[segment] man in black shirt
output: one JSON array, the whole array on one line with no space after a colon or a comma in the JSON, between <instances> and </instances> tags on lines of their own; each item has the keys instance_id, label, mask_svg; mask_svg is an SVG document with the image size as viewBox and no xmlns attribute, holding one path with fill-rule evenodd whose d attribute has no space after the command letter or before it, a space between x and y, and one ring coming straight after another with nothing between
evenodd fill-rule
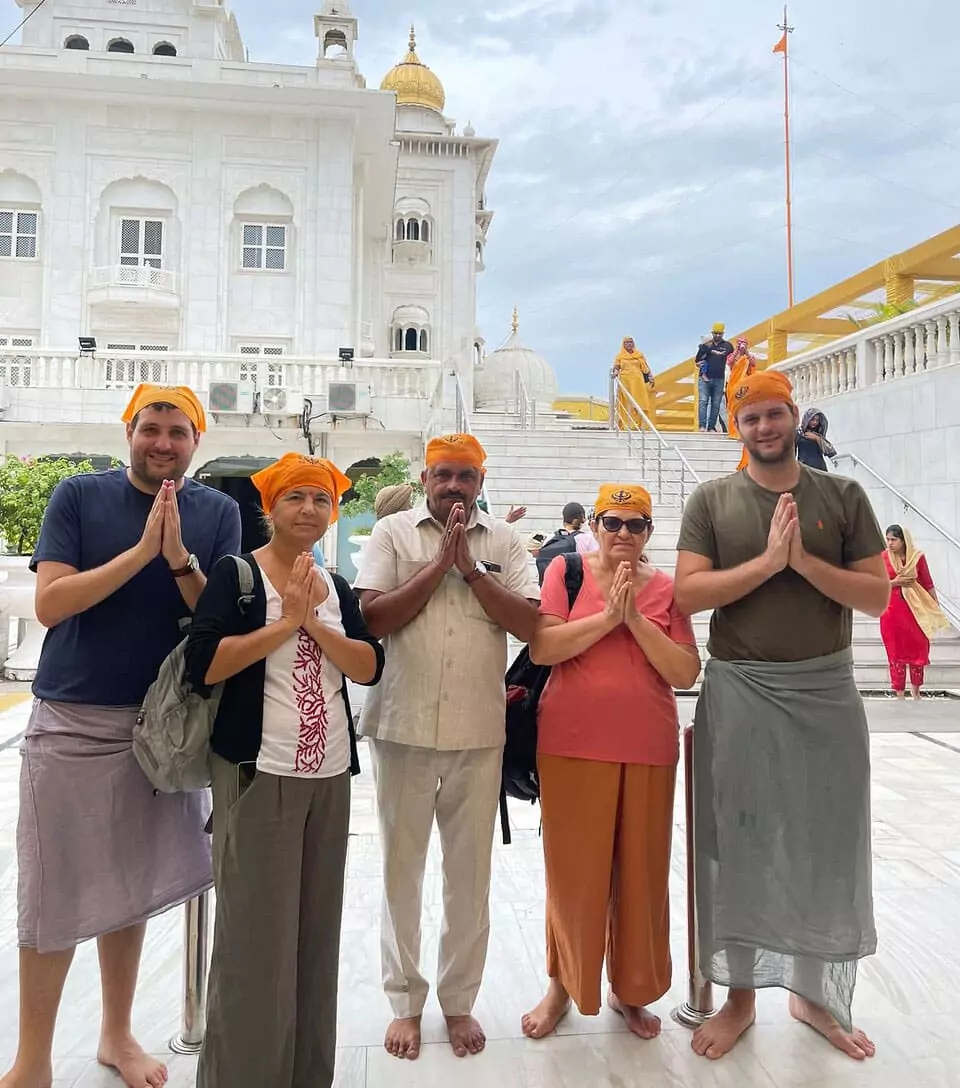
<instances>
[{"instance_id":1,"label":"man in black shirt","mask_svg":"<svg viewBox=\"0 0 960 1088\"><path fill-rule=\"evenodd\" d=\"M731 343L724 339L725 326L720 322L713 326L711 339L700 345L696 357L698 373L699 431L715 431L725 392L725 385L727 361L734 349Z\"/></svg>"},{"instance_id":2,"label":"man in black shirt","mask_svg":"<svg viewBox=\"0 0 960 1088\"><path fill-rule=\"evenodd\" d=\"M564 506L562 514L563 526L537 550L536 561L539 581L541 585L547 568L554 558L564 553L577 551L577 538L581 533L587 516L582 505L576 502L569 502Z\"/></svg>"}]
</instances>

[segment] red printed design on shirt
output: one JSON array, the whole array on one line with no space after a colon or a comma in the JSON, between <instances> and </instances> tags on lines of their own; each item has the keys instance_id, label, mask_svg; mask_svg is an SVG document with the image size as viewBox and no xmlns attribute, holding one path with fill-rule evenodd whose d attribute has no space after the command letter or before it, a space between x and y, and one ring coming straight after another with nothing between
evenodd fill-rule
<instances>
[{"instance_id":1,"label":"red printed design on shirt","mask_svg":"<svg viewBox=\"0 0 960 1088\"><path fill-rule=\"evenodd\" d=\"M328 728L328 716L322 684L322 652L316 642L304 631L300 629L293 669L293 689L299 713L299 729L294 768L294 772L309 774L319 772L325 759Z\"/></svg>"}]
</instances>

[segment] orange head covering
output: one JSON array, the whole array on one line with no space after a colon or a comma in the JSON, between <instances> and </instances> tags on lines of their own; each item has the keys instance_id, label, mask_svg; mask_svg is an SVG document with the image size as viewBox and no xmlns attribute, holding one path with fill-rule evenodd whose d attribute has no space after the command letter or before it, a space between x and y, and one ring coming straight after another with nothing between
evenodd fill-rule
<instances>
[{"instance_id":1,"label":"orange head covering","mask_svg":"<svg viewBox=\"0 0 960 1088\"><path fill-rule=\"evenodd\" d=\"M464 463L483 471L486 458L486 452L477 440L471 434L450 434L434 438L426 445L425 464L429 467L443 462Z\"/></svg>"},{"instance_id":2,"label":"orange head covering","mask_svg":"<svg viewBox=\"0 0 960 1088\"><path fill-rule=\"evenodd\" d=\"M250 479L259 492L264 511L269 515L280 498L297 487L306 486L317 488L327 493L332 501L331 525L337 519L340 496L352 486L352 481L328 460L290 452L271 465L253 475Z\"/></svg>"},{"instance_id":3,"label":"orange head covering","mask_svg":"<svg viewBox=\"0 0 960 1088\"><path fill-rule=\"evenodd\" d=\"M649 493L643 486L628 484L604 484L600 486L595 505L595 517L600 517L607 511L611 509L622 509L635 512L642 517L652 518L652 501Z\"/></svg>"},{"instance_id":4,"label":"orange head covering","mask_svg":"<svg viewBox=\"0 0 960 1088\"><path fill-rule=\"evenodd\" d=\"M755 372L737 383L731 383L728 392L728 415L735 419L739 412L749 405L769 401L780 401L791 407L795 406L792 394L794 389L788 378L780 371L765 370Z\"/></svg>"},{"instance_id":5,"label":"orange head covering","mask_svg":"<svg viewBox=\"0 0 960 1088\"><path fill-rule=\"evenodd\" d=\"M121 418L124 423L130 423L141 410L159 404L168 404L180 410L191 422L198 433L203 433L206 429L206 419L203 407L196 395L188 386L164 386L144 383L137 387Z\"/></svg>"}]
</instances>

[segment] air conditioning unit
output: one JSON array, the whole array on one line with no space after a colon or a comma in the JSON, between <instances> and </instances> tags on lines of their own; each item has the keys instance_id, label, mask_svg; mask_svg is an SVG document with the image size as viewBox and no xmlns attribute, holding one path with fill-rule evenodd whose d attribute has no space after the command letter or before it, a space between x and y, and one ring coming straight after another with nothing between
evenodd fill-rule
<instances>
[{"instance_id":1,"label":"air conditioning unit","mask_svg":"<svg viewBox=\"0 0 960 1088\"><path fill-rule=\"evenodd\" d=\"M353 382L330 382L328 393L328 414L336 416L367 416L371 414L371 390L369 385Z\"/></svg>"},{"instance_id":2,"label":"air conditioning unit","mask_svg":"<svg viewBox=\"0 0 960 1088\"><path fill-rule=\"evenodd\" d=\"M266 415L300 416L304 408L304 397L302 392L280 387L268 387L261 390L259 407L261 414Z\"/></svg>"},{"instance_id":3,"label":"air conditioning unit","mask_svg":"<svg viewBox=\"0 0 960 1088\"><path fill-rule=\"evenodd\" d=\"M249 415L253 414L255 390L252 385L231 381L210 382L207 400L207 410L215 414L236 414Z\"/></svg>"}]
</instances>

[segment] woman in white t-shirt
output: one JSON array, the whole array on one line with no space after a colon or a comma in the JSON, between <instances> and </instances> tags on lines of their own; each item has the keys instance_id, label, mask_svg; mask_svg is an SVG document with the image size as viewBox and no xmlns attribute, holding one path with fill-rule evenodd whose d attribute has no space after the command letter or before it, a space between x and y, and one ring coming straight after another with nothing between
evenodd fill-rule
<instances>
[{"instance_id":1,"label":"woman in white t-shirt","mask_svg":"<svg viewBox=\"0 0 960 1088\"><path fill-rule=\"evenodd\" d=\"M200 691L224 683L211 741L214 806L214 870L217 889L217 913L206 1038L198 1070L198 1088L331 1088L334 1074L340 929L350 803L350 778L359 768L345 677L364 685L378 682L383 666L383 650L364 625L357 599L344 579L317 566L310 551L337 515L338 501L351 482L328 461L290 453L252 478L273 531L269 544L244 557L254 572L253 594L241 597L237 564L229 558L215 567L197 607L187 648L186 675Z\"/></svg>"}]
</instances>

